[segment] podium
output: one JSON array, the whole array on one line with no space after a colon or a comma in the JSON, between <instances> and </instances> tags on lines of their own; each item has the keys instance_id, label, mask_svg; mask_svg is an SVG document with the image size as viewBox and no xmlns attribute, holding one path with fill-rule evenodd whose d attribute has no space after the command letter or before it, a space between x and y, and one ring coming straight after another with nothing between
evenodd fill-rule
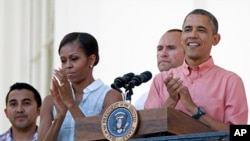
<instances>
[{"instance_id":1,"label":"podium","mask_svg":"<svg viewBox=\"0 0 250 141\"><path fill-rule=\"evenodd\" d=\"M188 115L182 112L172 108L155 108L157 109L139 110L137 111L138 115L139 121L137 128L134 135L130 138L141 138L160 135L179 135L186 134L199 133L216 132L210 128L206 125L194 119ZM87 117L81 118L76 119L75 124L75 140L77 141L88 140L106 140L102 132L101 125L102 116L95 116L91 117Z\"/></svg>"}]
</instances>

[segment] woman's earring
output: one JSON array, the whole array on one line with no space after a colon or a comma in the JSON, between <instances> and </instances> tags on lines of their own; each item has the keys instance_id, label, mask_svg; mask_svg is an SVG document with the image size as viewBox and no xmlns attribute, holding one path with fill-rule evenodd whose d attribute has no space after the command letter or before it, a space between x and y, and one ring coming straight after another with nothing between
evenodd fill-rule
<instances>
[{"instance_id":1,"label":"woman's earring","mask_svg":"<svg viewBox=\"0 0 250 141\"><path fill-rule=\"evenodd\" d=\"M90 68L93 68L93 65L90 65Z\"/></svg>"}]
</instances>

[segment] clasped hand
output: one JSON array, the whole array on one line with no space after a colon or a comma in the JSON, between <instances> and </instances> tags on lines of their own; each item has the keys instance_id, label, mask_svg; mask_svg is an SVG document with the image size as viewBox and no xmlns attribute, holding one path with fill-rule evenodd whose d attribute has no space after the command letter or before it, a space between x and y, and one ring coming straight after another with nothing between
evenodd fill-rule
<instances>
[{"instance_id":1,"label":"clasped hand","mask_svg":"<svg viewBox=\"0 0 250 141\"><path fill-rule=\"evenodd\" d=\"M54 70L54 75L52 79L52 86L50 90L50 93L53 99L53 101L56 107L58 114L61 113L59 114L65 115L66 112L68 107L74 102L70 85L69 81L67 79L66 73L61 69L57 69L59 70Z\"/></svg>"},{"instance_id":2,"label":"clasped hand","mask_svg":"<svg viewBox=\"0 0 250 141\"><path fill-rule=\"evenodd\" d=\"M186 109L187 110L191 112L195 108L197 107L195 103L194 103L187 87L183 85L183 82L179 77L175 78L174 77L172 72L170 72L167 76L167 77L164 81L166 87L169 94L169 99L171 99L171 101L175 103L175 107L178 102L180 99L183 105Z\"/></svg>"}]
</instances>

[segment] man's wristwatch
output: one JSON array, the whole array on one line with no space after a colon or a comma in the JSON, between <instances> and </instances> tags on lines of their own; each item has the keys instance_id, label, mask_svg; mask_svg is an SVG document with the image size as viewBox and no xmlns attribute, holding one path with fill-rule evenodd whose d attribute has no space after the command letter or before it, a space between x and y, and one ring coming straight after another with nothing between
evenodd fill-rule
<instances>
[{"instance_id":1,"label":"man's wristwatch","mask_svg":"<svg viewBox=\"0 0 250 141\"><path fill-rule=\"evenodd\" d=\"M195 115L191 116L195 119L198 119L203 115L205 114L205 110L201 107L199 105L198 110L198 111Z\"/></svg>"}]
</instances>

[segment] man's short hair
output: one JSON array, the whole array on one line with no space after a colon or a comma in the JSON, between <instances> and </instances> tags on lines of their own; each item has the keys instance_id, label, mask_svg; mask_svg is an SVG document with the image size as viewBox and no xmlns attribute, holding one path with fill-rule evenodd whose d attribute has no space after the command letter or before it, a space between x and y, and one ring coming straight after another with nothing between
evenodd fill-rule
<instances>
[{"instance_id":1,"label":"man's short hair","mask_svg":"<svg viewBox=\"0 0 250 141\"><path fill-rule=\"evenodd\" d=\"M14 83L14 84L10 86L9 90L6 96L6 106L7 106L9 95L11 91L16 90L26 89L32 91L34 95L35 99L37 103L37 106L40 107L41 107L42 102L41 97L39 93L34 87L27 83L23 82L18 82Z\"/></svg>"}]
</instances>

